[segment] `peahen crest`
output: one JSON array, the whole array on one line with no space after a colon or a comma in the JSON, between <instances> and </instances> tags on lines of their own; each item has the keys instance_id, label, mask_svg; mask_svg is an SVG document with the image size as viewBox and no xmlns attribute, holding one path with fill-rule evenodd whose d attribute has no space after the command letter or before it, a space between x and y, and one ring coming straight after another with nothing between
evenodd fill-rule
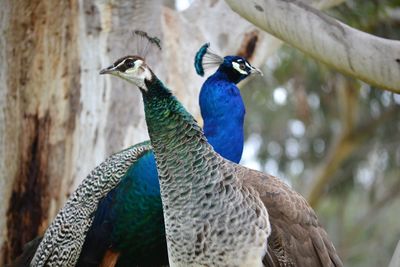
<instances>
[{"instance_id":1,"label":"peahen crest","mask_svg":"<svg viewBox=\"0 0 400 267\"><path fill-rule=\"evenodd\" d=\"M194 64L197 74L201 76L204 76L204 69L211 68L219 65L223 63L224 59L209 49L210 43L205 43L199 50L196 54L195 56L195 60Z\"/></svg>"},{"instance_id":2,"label":"peahen crest","mask_svg":"<svg viewBox=\"0 0 400 267\"><path fill-rule=\"evenodd\" d=\"M151 48L156 48L160 50L162 50L161 45L161 40L157 37L152 37L147 34L149 33L140 30L137 30L133 31L133 33L134 37L139 37L137 38L136 39L136 49L137 55L141 56L141 57L145 58L147 54L151 51Z\"/></svg>"}]
</instances>

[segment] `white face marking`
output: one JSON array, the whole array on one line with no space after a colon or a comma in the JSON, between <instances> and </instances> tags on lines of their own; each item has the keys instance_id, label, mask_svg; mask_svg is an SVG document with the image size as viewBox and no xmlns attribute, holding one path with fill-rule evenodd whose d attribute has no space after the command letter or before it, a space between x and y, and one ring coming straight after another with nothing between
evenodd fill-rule
<instances>
[{"instance_id":1,"label":"white face marking","mask_svg":"<svg viewBox=\"0 0 400 267\"><path fill-rule=\"evenodd\" d=\"M240 69L240 64L236 62L232 62L232 64L233 68L239 72L240 73L244 75L248 75L248 73L244 70Z\"/></svg>"},{"instance_id":2,"label":"white face marking","mask_svg":"<svg viewBox=\"0 0 400 267\"><path fill-rule=\"evenodd\" d=\"M134 67L128 69L124 72L118 72L117 75L126 80L133 83L147 92L147 88L145 83L145 79L150 80L152 75L151 74L150 70L144 65L142 60L138 59L135 62L135 63ZM124 61L117 66L124 64L125 61Z\"/></svg>"},{"instance_id":3,"label":"white face marking","mask_svg":"<svg viewBox=\"0 0 400 267\"><path fill-rule=\"evenodd\" d=\"M115 67L116 69L120 67L121 65L125 64L126 58L125 60L121 62Z\"/></svg>"},{"instance_id":4,"label":"white face marking","mask_svg":"<svg viewBox=\"0 0 400 267\"><path fill-rule=\"evenodd\" d=\"M252 65L251 67L250 64L249 65L246 61L245 64L248 68L253 69Z\"/></svg>"},{"instance_id":5,"label":"white face marking","mask_svg":"<svg viewBox=\"0 0 400 267\"><path fill-rule=\"evenodd\" d=\"M134 74L143 63L143 61L138 59L138 60L135 61L135 64L133 68L128 68L130 69L125 70L125 73L129 73L127 74L131 73ZM120 64L118 65L124 64L126 60L125 60Z\"/></svg>"}]
</instances>

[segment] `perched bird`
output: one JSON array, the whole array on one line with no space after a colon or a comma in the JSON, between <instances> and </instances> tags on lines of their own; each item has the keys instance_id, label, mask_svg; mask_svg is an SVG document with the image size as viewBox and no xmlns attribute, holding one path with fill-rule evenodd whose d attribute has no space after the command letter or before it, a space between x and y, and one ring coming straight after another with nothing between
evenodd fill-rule
<instances>
[{"instance_id":1,"label":"perched bird","mask_svg":"<svg viewBox=\"0 0 400 267\"><path fill-rule=\"evenodd\" d=\"M195 66L196 70L199 75L204 75L204 66L210 67L214 66L218 66L217 71L206 80L201 89L200 94L199 101L201 109L201 114L204 119L203 129L208 141L218 153L225 158L237 163L240 161L243 150L244 138L244 125L245 107L239 90L236 84L243 80L251 74L262 74L261 71L251 65L245 58L237 56L227 56L223 58L209 50L209 44L207 43L201 47L195 57Z\"/></svg>"},{"instance_id":2,"label":"perched bird","mask_svg":"<svg viewBox=\"0 0 400 267\"><path fill-rule=\"evenodd\" d=\"M146 121L157 164L163 208L169 260L171 266L343 266L325 231L320 225L314 212L303 197L275 177L244 167L223 158L214 151L194 119L157 77L140 56L125 56L109 67L102 70L99 74L111 74L133 83L139 88L143 96ZM232 77L238 77L245 66L238 66L238 61L231 63L239 73L231 72ZM216 105L224 104L219 101Z\"/></svg>"},{"instance_id":3,"label":"perched bird","mask_svg":"<svg viewBox=\"0 0 400 267\"><path fill-rule=\"evenodd\" d=\"M80 258L78 266L86 266L90 263L96 263L100 262L107 249L111 246L113 251L119 251L118 266L159 266L168 264L164 224L158 177L153 151L147 151L131 168L120 184L101 201L95 215L94 221L88 233ZM204 44L195 56L195 64L196 70L200 75L199 68L203 69L202 63L208 63L218 67L217 71L206 80L200 91L199 103L207 139L217 152L227 159L237 163L240 161L242 155L244 140L243 126L245 113L245 108L239 90L235 84L254 73L260 73L260 71L253 67L243 57L228 56L224 58L214 56L213 60L206 59L209 44ZM244 69L239 72L235 69L236 61L238 66L246 64ZM218 108L218 104L222 98L225 104ZM230 73L237 73L240 75L234 75Z\"/></svg>"},{"instance_id":4,"label":"perched bird","mask_svg":"<svg viewBox=\"0 0 400 267\"><path fill-rule=\"evenodd\" d=\"M76 266L97 266L102 262L114 262L118 261L117 266L162 266L168 264L167 251L162 208L158 178L154 155L149 143L142 143L146 148L121 178L121 182L102 199L93 213L94 219L87 233L84 237L84 244ZM205 81L200 92L199 102L207 137L216 151L226 158L234 162L239 162L243 151L243 124L245 113L245 108L236 83L254 73L260 73L257 69L251 66L244 58L229 56L223 58L214 56L213 60L208 60L208 43L200 48L195 58L196 71L203 70L203 63L219 66L218 70ZM240 65L248 64L239 76L229 74L236 71L234 62ZM41 239L36 239L36 245L31 245L25 249L33 255ZM224 98L224 105L220 108L215 104ZM137 145L119 153L138 149ZM20 262L29 262L24 257ZM24 266L22 263L13 266ZM94 208L97 203L93 203ZM27 257L28 253L23 256Z\"/></svg>"}]
</instances>

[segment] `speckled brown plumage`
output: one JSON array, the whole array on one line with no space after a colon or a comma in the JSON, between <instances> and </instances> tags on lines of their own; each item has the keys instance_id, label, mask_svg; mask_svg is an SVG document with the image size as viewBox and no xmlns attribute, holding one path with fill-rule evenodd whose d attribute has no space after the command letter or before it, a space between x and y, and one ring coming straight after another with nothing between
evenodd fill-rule
<instances>
[{"instance_id":1,"label":"speckled brown plumage","mask_svg":"<svg viewBox=\"0 0 400 267\"><path fill-rule=\"evenodd\" d=\"M265 266L306 266L310 267L329 266L334 266L338 267L343 265L335 249L326 232L319 223L316 214L304 198L276 177L240 166L237 166L236 172L240 174L241 179L250 184L258 191L263 202L268 211L272 231L268 241L268 254L271 255L265 257L264 262Z\"/></svg>"}]
</instances>

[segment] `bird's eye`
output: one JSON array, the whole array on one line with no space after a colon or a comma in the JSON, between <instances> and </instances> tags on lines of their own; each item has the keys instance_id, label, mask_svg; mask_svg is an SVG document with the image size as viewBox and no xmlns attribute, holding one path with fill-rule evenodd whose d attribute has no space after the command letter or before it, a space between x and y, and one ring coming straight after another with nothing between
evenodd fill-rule
<instances>
[{"instance_id":1,"label":"bird's eye","mask_svg":"<svg viewBox=\"0 0 400 267\"><path fill-rule=\"evenodd\" d=\"M135 66L135 61L131 60L127 60L126 62L125 60L125 65L129 68L131 68Z\"/></svg>"},{"instance_id":2,"label":"bird's eye","mask_svg":"<svg viewBox=\"0 0 400 267\"><path fill-rule=\"evenodd\" d=\"M246 67L244 63L240 63L239 67L241 70L245 70Z\"/></svg>"}]
</instances>

